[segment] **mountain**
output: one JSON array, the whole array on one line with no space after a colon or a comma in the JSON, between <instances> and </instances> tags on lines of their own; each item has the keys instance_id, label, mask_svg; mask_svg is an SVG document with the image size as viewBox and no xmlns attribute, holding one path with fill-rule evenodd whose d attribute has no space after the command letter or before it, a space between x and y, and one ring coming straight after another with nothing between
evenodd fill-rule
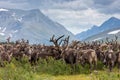
<instances>
[{"instance_id":1,"label":"mountain","mask_svg":"<svg viewBox=\"0 0 120 80\"><path fill-rule=\"evenodd\" d=\"M86 38L96 34L97 32L98 30L99 32L98 28L99 27L95 25L90 29L89 29L86 31L84 31L76 35L76 38L80 39L81 40L87 39ZM91 32L92 32L92 33L91 34ZM89 35L88 36L88 34L89 34Z\"/></svg>"},{"instance_id":2,"label":"mountain","mask_svg":"<svg viewBox=\"0 0 120 80\"><path fill-rule=\"evenodd\" d=\"M101 32L102 33L97 34L87 38L88 39L83 40L87 42L88 40L90 42L100 40L106 41L106 37L107 38L110 40L108 41L115 40L115 36L118 36L118 40L120 43L120 36L119 38L120 34L120 28L116 28L109 30Z\"/></svg>"},{"instance_id":3,"label":"mountain","mask_svg":"<svg viewBox=\"0 0 120 80\"><path fill-rule=\"evenodd\" d=\"M109 30L117 28L120 28L120 19L114 18L116 17L112 17L106 21L100 26L94 26L90 29L81 33L77 34L76 37L77 38L81 40L83 40L87 39L87 38L92 36L103 32Z\"/></svg>"},{"instance_id":4,"label":"mountain","mask_svg":"<svg viewBox=\"0 0 120 80\"><path fill-rule=\"evenodd\" d=\"M60 36L61 35L70 35L70 40L75 39L74 35L70 32L63 27L65 26L62 26L62 25L58 23L53 21L46 16L38 9L28 10L12 9L5 9L1 8L0 11L0 41L5 41L7 37L9 37L10 36L12 41L13 41L23 38L26 40L28 40L33 44L37 43L46 44L50 44L49 40L52 35Z\"/></svg>"}]
</instances>

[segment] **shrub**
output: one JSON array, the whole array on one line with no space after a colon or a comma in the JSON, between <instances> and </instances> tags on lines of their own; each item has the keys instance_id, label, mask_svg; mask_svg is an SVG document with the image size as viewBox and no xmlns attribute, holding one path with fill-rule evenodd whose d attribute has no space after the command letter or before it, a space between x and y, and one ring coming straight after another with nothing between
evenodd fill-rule
<instances>
[{"instance_id":1,"label":"shrub","mask_svg":"<svg viewBox=\"0 0 120 80\"><path fill-rule=\"evenodd\" d=\"M65 75L74 75L83 74L87 76L92 78L92 80L118 80L120 79L120 75L119 72L117 72L118 69L114 69L115 71L110 73L109 72L104 70L103 68L103 64L100 62L98 62L97 68L98 72L96 73L94 73L94 71L91 73L90 74L89 65L87 64L83 67L79 64L77 64L73 66L70 65L65 63L63 60L55 60L52 58L48 58L47 60L43 59L40 59L37 64L38 65L31 66L30 63L29 63L27 58L23 58L21 61L17 61L14 59L11 60L13 61L9 64L6 64L5 67L0 67L0 80L43 80L47 79L49 80L53 80L53 77L51 76L56 76L60 75L64 76Z\"/></svg>"}]
</instances>

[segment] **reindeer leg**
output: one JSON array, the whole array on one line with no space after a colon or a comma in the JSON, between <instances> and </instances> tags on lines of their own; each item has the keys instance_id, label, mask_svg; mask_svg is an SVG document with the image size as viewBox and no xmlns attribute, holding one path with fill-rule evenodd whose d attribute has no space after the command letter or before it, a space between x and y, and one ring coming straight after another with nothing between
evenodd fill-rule
<instances>
[{"instance_id":1,"label":"reindeer leg","mask_svg":"<svg viewBox=\"0 0 120 80\"><path fill-rule=\"evenodd\" d=\"M74 70L73 64L70 64L71 68L71 74L73 74L73 70Z\"/></svg>"},{"instance_id":2,"label":"reindeer leg","mask_svg":"<svg viewBox=\"0 0 120 80\"><path fill-rule=\"evenodd\" d=\"M114 62L112 62L109 64L109 68L110 72L111 72L114 65Z\"/></svg>"},{"instance_id":3,"label":"reindeer leg","mask_svg":"<svg viewBox=\"0 0 120 80\"><path fill-rule=\"evenodd\" d=\"M119 73L120 71L120 63L119 61L118 65Z\"/></svg>"},{"instance_id":4,"label":"reindeer leg","mask_svg":"<svg viewBox=\"0 0 120 80\"><path fill-rule=\"evenodd\" d=\"M97 68L97 63L98 62L94 61L94 70L98 69Z\"/></svg>"},{"instance_id":5,"label":"reindeer leg","mask_svg":"<svg viewBox=\"0 0 120 80\"><path fill-rule=\"evenodd\" d=\"M119 62L118 67L120 70L120 64Z\"/></svg>"},{"instance_id":6,"label":"reindeer leg","mask_svg":"<svg viewBox=\"0 0 120 80\"><path fill-rule=\"evenodd\" d=\"M92 73L92 63L88 64L91 66L89 66L90 70L90 73Z\"/></svg>"},{"instance_id":7,"label":"reindeer leg","mask_svg":"<svg viewBox=\"0 0 120 80\"><path fill-rule=\"evenodd\" d=\"M92 70L92 66L93 62L91 58L89 61L90 69L91 72Z\"/></svg>"},{"instance_id":8,"label":"reindeer leg","mask_svg":"<svg viewBox=\"0 0 120 80\"><path fill-rule=\"evenodd\" d=\"M111 64L111 63L108 64L109 69L110 73L112 69Z\"/></svg>"}]
</instances>

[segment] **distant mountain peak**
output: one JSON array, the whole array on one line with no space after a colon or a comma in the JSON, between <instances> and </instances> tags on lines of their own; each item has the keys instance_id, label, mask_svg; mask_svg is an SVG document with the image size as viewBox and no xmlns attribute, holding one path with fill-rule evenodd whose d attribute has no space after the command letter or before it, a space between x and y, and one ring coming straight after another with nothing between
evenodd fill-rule
<instances>
[{"instance_id":1,"label":"distant mountain peak","mask_svg":"<svg viewBox=\"0 0 120 80\"><path fill-rule=\"evenodd\" d=\"M93 25L93 27L99 27L97 25Z\"/></svg>"},{"instance_id":2,"label":"distant mountain peak","mask_svg":"<svg viewBox=\"0 0 120 80\"><path fill-rule=\"evenodd\" d=\"M13 41L23 38L26 40L29 40L30 43L35 44L39 43L42 44L50 44L49 40L51 36L55 34L56 36L67 35L65 36L70 35L71 39L70 37L71 40L75 39L74 35L66 29L65 28L65 27L59 24L58 24L47 17L38 9L27 10L15 9L2 9L1 7L0 16L0 41L5 41L6 39L6 37L11 36L11 41Z\"/></svg>"},{"instance_id":3,"label":"distant mountain peak","mask_svg":"<svg viewBox=\"0 0 120 80\"><path fill-rule=\"evenodd\" d=\"M120 20L120 19L119 19L115 17L112 17L107 20Z\"/></svg>"},{"instance_id":4,"label":"distant mountain peak","mask_svg":"<svg viewBox=\"0 0 120 80\"><path fill-rule=\"evenodd\" d=\"M75 36L81 40L85 40L87 38L92 36L103 32L109 30L113 29L120 28L120 19L119 19L115 17L112 17L110 18L104 22L104 23L99 26L95 26L95 25L90 29L88 29L88 30L78 34Z\"/></svg>"},{"instance_id":5,"label":"distant mountain peak","mask_svg":"<svg viewBox=\"0 0 120 80\"><path fill-rule=\"evenodd\" d=\"M119 23L120 23L120 19L119 19L115 17L112 17L110 18L104 22L101 26L103 28L111 28L113 26L118 27Z\"/></svg>"},{"instance_id":6,"label":"distant mountain peak","mask_svg":"<svg viewBox=\"0 0 120 80\"><path fill-rule=\"evenodd\" d=\"M90 29L92 29L99 27L97 25L93 25L94 26Z\"/></svg>"},{"instance_id":7,"label":"distant mountain peak","mask_svg":"<svg viewBox=\"0 0 120 80\"><path fill-rule=\"evenodd\" d=\"M102 25L107 24L109 24L115 22L120 21L120 19L119 19L115 17L112 17L110 18L103 23Z\"/></svg>"}]
</instances>

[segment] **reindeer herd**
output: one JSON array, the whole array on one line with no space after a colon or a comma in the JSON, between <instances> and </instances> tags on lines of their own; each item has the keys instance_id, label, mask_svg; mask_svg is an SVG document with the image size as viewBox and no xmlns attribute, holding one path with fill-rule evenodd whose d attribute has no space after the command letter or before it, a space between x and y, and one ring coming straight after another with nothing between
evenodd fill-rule
<instances>
[{"instance_id":1,"label":"reindeer herd","mask_svg":"<svg viewBox=\"0 0 120 80\"><path fill-rule=\"evenodd\" d=\"M22 58L27 57L29 61L32 66L38 64L39 64L38 61L41 57L41 59L46 59L46 60L50 57L51 57L55 60L60 60L60 59L64 60L66 64L71 64L69 65L74 66L74 64L79 64L83 66L87 63L90 67L90 70L95 69L96 69L98 61L101 61L104 65L108 67L111 72L114 66L117 66L120 70L120 45L117 40L117 38L119 37L115 36L115 40L111 40L111 41L107 38L106 37L106 42L101 41L89 42L84 42L76 41L76 40L69 43L69 40L70 36L66 37L63 35L57 38L56 38L54 34L50 39L50 42L54 44L52 45L48 45L50 46L37 44L30 45L28 39L26 42L24 39L16 41L15 43L10 43L9 41L5 43L0 43L0 65L1 67L5 66L4 62L6 62L10 63L13 58L14 58L18 61L20 61Z\"/></svg>"}]
</instances>

